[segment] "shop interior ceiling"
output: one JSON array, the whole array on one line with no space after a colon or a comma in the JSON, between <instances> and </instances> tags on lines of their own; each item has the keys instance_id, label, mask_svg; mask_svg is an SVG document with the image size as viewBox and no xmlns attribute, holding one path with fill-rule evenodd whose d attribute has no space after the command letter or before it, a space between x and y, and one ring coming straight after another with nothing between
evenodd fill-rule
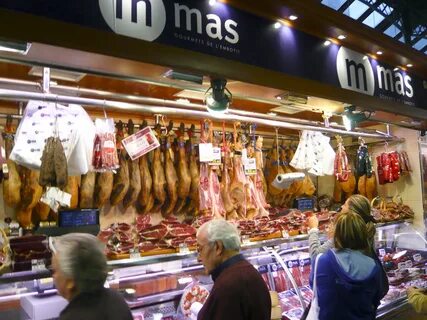
<instances>
[{"instance_id":1,"label":"shop interior ceiling","mask_svg":"<svg viewBox=\"0 0 427 320\"><path fill-rule=\"evenodd\" d=\"M185 99L193 103L202 104L206 91L209 87L209 77L203 76L203 84L196 84L164 77L171 68L69 49L50 46L37 43L33 43L27 55L19 55L11 53L0 53L0 88L7 89L41 92L41 74L42 66L52 66L51 73L51 92L56 94L77 96L90 98L112 99L121 101L134 102L137 96L148 97L173 101L181 99ZM232 108L266 114L273 112L280 116L323 122L322 112L331 114L330 122L343 123L340 115L343 111L344 103L311 96L304 96L297 93L274 89L238 81L228 80L227 88L233 93ZM419 129L423 128L423 122L418 120L394 114L377 111L372 115L370 120L360 125L365 127L380 123L388 123ZM17 114L19 109L18 102L0 100L0 113L7 114ZM138 119L134 113L122 110L118 112L109 112L112 116L126 120L131 114L133 119ZM92 115L102 115L102 108L91 109ZM281 129L281 135L294 134L297 132ZM258 130L273 131L275 128L259 126ZM20 80L12 84L8 79ZM96 90L98 94L89 91L84 89ZM144 119L144 115L140 115L140 120Z\"/></svg>"}]
</instances>

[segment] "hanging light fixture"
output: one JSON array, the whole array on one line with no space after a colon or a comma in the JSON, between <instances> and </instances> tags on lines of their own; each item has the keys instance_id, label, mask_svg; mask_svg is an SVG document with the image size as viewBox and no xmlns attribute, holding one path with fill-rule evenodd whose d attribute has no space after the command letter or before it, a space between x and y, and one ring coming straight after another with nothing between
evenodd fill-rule
<instances>
[{"instance_id":1,"label":"hanging light fixture","mask_svg":"<svg viewBox=\"0 0 427 320\"><path fill-rule=\"evenodd\" d=\"M343 123L347 131L351 131L354 130L358 123L369 119L372 113L371 111L367 116L366 111L356 112L356 107L353 105L351 105L349 106L344 107L344 112L342 115Z\"/></svg>"},{"instance_id":2,"label":"hanging light fixture","mask_svg":"<svg viewBox=\"0 0 427 320\"><path fill-rule=\"evenodd\" d=\"M205 94L205 101L208 111L214 114L222 114L226 112L232 100L232 95L230 91L226 88L227 80L223 79L211 79L211 85Z\"/></svg>"}]
</instances>

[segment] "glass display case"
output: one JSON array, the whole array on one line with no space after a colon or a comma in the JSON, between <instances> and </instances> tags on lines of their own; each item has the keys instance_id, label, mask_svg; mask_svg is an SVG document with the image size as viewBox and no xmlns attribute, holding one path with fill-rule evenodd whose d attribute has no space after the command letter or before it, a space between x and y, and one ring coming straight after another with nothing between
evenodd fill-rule
<instances>
[{"instance_id":1,"label":"glass display case","mask_svg":"<svg viewBox=\"0 0 427 320\"><path fill-rule=\"evenodd\" d=\"M186 319L191 301L204 298L213 285L210 277L205 274L203 266L198 262L196 253L185 250L179 253L157 256L140 257L109 261L110 272L107 281L108 285L122 292L136 319ZM245 242L242 247L242 253L260 272L269 289L278 292L280 306L282 310L282 319L299 319L304 309L312 299L312 292L309 286L310 263L307 235L301 235L294 237L275 239L257 242ZM427 244L424 235L414 229L409 222L402 221L377 225L376 243L378 255L383 262L390 281L390 291L383 300L378 311L378 318L387 318L391 313L401 309L407 303L405 289L412 285L425 287L427 283ZM55 296L55 291L51 277L50 271L35 264L31 270L0 275L0 319L30 319L35 318L22 309L23 300L38 296L40 303ZM55 305L62 308L61 302L56 301Z\"/></svg>"}]
</instances>

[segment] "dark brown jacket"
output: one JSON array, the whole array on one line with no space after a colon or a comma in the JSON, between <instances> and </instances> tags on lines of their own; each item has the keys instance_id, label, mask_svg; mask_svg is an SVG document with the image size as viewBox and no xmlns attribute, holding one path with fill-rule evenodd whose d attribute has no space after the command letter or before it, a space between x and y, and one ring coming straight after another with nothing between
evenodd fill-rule
<instances>
[{"instance_id":1,"label":"dark brown jacket","mask_svg":"<svg viewBox=\"0 0 427 320\"><path fill-rule=\"evenodd\" d=\"M239 320L270 320L271 316L271 301L268 289L261 276L255 268L240 255L237 255L226 261L216 269L211 274L214 281L214 285L208 298L198 315L198 320L224 320L228 319Z\"/></svg>"}]
</instances>

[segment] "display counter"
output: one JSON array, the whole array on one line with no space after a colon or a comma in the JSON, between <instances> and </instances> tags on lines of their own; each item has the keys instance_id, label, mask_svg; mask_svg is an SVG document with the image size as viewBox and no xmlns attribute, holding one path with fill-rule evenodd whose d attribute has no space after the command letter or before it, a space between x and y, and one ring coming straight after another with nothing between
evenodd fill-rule
<instances>
[{"instance_id":1,"label":"display counter","mask_svg":"<svg viewBox=\"0 0 427 320\"><path fill-rule=\"evenodd\" d=\"M184 319L188 308L188 299L195 297L190 294L193 290L205 289L210 291L212 284L210 277L205 274L203 266L198 262L196 253L184 249L181 253L133 258L109 261L108 285L121 291L135 316L144 315L144 320L150 320L162 314L161 319ZM257 242L246 241L242 246L242 254L258 269L270 290L278 292L283 319L299 319L305 306L307 306L313 294L309 286L309 277L311 264L308 252L308 236L302 235L293 237L268 240ZM408 221L377 224L376 248L389 277L390 289L378 310L378 318L385 319L404 311L407 305L406 290L408 286L427 286L427 254L425 236L413 229ZM9 319L22 319L22 302L25 297L40 295L48 296L55 293L50 271L34 265L31 271L7 273L0 276L0 318Z\"/></svg>"}]
</instances>

